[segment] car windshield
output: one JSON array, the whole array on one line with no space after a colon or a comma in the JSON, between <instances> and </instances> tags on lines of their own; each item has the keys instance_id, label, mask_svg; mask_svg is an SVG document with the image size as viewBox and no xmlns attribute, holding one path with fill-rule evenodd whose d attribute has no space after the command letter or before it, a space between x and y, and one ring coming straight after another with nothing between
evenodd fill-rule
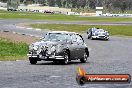
<instances>
[{"instance_id":1,"label":"car windshield","mask_svg":"<svg viewBox=\"0 0 132 88\"><path fill-rule=\"evenodd\" d=\"M98 29L99 32L104 32L104 30L102 29Z\"/></svg>"},{"instance_id":2,"label":"car windshield","mask_svg":"<svg viewBox=\"0 0 132 88\"><path fill-rule=\"evenodd\" d=\"M49 33L45 36L44 40L47 41L70 41L71 39L70 35L69 35L65 33Z\"/></svg>"}]
</instances>

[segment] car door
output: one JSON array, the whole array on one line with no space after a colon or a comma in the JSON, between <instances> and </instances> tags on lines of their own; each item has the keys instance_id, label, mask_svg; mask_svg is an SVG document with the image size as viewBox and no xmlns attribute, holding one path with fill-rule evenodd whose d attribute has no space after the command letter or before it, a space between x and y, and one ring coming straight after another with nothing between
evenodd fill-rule
<instances>
[{"instance_id":1,"label":"car door","mask_svg":"<svg viewBox=\"0 0 132 88\"><path fill-rule=\"evenodd\" d=\"M84 40L83 39L81 35L77 34L76 36L77 42L78 51L77 52L77 56L79 59L82 58L85 52Z\"/></svg>"},{"instance_id":2,"label":"car door","mask_svg":"<svg viewBox=\"0 0 132 88\"><path fill-rule=\"evenodd\" d=\"M71 36L71 42L72 42L70 46L69 45L70 51L71 59L77 59L78 57L78 55L77 55L79 51L77 50L79 50L76 36L77 35L73 34Z\"/></svg>"}]
</instances>

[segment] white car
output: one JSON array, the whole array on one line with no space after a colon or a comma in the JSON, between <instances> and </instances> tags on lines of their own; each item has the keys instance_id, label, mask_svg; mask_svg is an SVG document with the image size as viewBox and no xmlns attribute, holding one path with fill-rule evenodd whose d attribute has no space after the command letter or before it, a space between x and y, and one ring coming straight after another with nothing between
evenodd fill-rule
<instances>
[{"instance_id":1,"label":"white car","mask_svg":"<svg viewBox=\"0 0 132 88\"><path fill-rule=\"evenodd\" d=\"M88 35L88 39L100 39L109 40L109 35L108 31L102 30L104 29L96 28L95 27L93 28L88 29L87 33Z\"/></svg>"}]
</instances>

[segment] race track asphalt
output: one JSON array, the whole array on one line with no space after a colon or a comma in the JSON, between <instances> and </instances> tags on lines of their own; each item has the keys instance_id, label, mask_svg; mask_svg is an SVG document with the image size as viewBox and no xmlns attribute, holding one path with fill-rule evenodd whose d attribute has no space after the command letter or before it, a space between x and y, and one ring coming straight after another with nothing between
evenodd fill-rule
<instances>
[{"instance_id":1,"label":"race track asphalt","mask_svg":"<svg viewBox=\"0 0 132 88\"><path fill-rule=\"evenodd\" d=\"M81 66L85 69L88 74L128 74L132 75L132 51L131 53L132 47L132 38L111 36L109 41L95 40L88 40L86 34L82 34L85 41L85 42L89 48L90 54L90 56L87 63L80 63L80 61L73 61L66 65L53 64L52 62L41 61L36 65L30 65L28 59L27 60L17 61L5 61L0 62L0 88L132 88L132 83L128 84L87 84L83 86L79 86L76 82L76 72L78 67ZM47 31L48 30L45 31L35 30L31 28L24 28L16 26L16 24L21 23L32 23L32 21L30 20L19 20L21 19L15 20L7 20L1 19L0 22L0 30L3 31L10 31L16 33L30 35L34 36L39 37L43 36ZM43 21L34 21L38 23Z\"/></svg>"}]
</instances>

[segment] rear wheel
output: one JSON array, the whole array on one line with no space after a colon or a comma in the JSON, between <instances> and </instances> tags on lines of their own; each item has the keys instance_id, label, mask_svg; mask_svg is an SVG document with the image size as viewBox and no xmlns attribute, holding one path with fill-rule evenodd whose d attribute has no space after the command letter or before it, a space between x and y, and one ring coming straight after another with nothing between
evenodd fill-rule
<instances>
[{"instance_id":1,"label":"rear wheel","mask_svg":"<svg viewBox=\"0 0 132 88\"><path fill-rule=\"evenodd\" d=\"M86 63L89 55L89 51L87 55L86 50L85 52L82 59L80 59L81 63Z\"/></svg>"},{"instance_id":2,"label":"rear wheel","mask_svg":"<svg viewBox=\"0 0 132 88\"><path fill-rule=\"evenodd\" d=\"M32 64L36 64L37 62L38 61L34 58L29 58L30 63Z\"/></svg>"}]
</instances>

